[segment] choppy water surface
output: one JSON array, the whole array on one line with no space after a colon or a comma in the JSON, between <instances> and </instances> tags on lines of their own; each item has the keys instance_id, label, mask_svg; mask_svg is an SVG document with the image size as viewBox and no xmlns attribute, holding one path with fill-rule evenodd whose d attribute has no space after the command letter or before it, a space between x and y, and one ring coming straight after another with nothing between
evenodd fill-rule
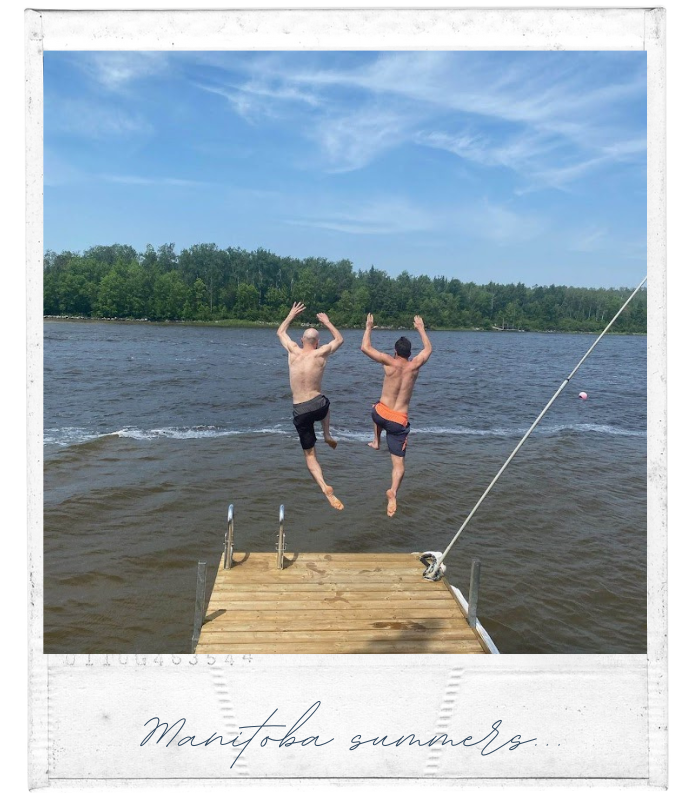
<instances>
[{"instance_id":1,"label":"choppy water surface","mask_svg":"<svg viewBox=\"0 0 700 800\"><path fill-rule=\"evenodd\" d=\"M449 332L430 333L435 352L419 377L411 408L412 430L397 517L386 518L384 491L390 484L390 455L368 449L371 404L378 399L383 370L360 353L361 331L345 331L345 345L329 362L323 387L331 402L331 426L340 443L335 452L320 442L317 451L327 479L347 506L341 514L331 509L306 471L293 425L285 354L272 330L137 324L45 322L45 652L187 652L190 644L197 560L218 564L230 501L236 504L236 549L274 551L279 504L285 503L289 551L400 552L443 550L524 432L594 339L583 335ZM604 337L498 482L447 559L450 581L467 593L471 558L482 559L479 617L503 653L642 653L646 648L646 337ZM397 333L376 330L373 343L390 352Z\"/></svg>"}]
</instances>

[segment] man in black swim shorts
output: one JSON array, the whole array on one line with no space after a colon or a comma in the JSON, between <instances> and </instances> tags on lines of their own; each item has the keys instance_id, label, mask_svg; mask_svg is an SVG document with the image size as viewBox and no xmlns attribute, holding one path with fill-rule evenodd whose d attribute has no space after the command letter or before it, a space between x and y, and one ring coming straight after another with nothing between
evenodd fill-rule
<instances>
[{"instance_id":1,"label":"man in black swim shorts","mask_svg":"<svg viewBox=\"0 0 700 800\"><path fill-rule=\"evenodd\" d=\"M311 450L317 441L314 428L314 422L329 422L329 415L330 403L326 395L320 394L310 400L293 404L293 421L303 450Z\"/></svg>"},{"instance_id":2,"label":"man in black swim shorts","mask_svg":"<svg viewBox=\"0 0 700 800\"><path fill-rule=\"evenodd\" d=\"M315 422L321 422L325 442L334 450L338 443L330 436L330 403L327 397L321 393L321 383L328 357L343 344L343 338L324 313L320 313L316 316L329 330L333 336L332 342L319 347L319 332L315 329L307 327L298 346L289 336L287 330L293 319L305 310L304 304L295 303L287 317L279 327L277 333L282 345L288 352L289 375L293 402L293 419L306 460L307 467L333 508L341 511L344 507L342 503L334 494L334 489L325 482L315 449L316 437L314 428Z\"/></svg>"}]
</instances>

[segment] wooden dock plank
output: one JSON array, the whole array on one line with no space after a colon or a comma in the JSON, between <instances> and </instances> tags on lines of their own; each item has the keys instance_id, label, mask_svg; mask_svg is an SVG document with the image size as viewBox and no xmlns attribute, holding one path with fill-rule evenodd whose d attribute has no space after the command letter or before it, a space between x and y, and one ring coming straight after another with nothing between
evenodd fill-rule
<instances>
[{"instance_id":1,"label":"wooden dock plank","mask_svg":"<svg viewBox=\"0 0 700 800\"><path fill-rule=\"evenodd\" d=\"M265 591L261 592L256 590L232 592L226 591L217 591L217 599L224 600L231 603L238 603L251 600L263 602L277 601L286 602L292 602L315 601L319 602L336 601L361 601L366 600L376 602L395 599L399 593L379 589L375 591L307 591L302 587L290 591L289 587L280 587L280 592ZM448 592L436 594L414 591L400 592L401 599L418 603L427 602L454 602Z\"/></svg>"},{"instance_id":2,"label":"wooden dock plank","mask_svg":"<svg viewBox=\"0 0 700 800\"><path fill-rule=\"evenodd\" d=\"M321 593L340 592L384 592L407 591L414 593L434 594L436 590L426 581L424 585L411 582L410 584L390 582L360 582L340 583L336 582L322 583L287 582L283 584L270 582L259 583L254 582L231 584L217 581L214 585L218 594L245 594L253 591L257 594L269 593L274 594L303 591L308 593L313 592ZM449 592L447 588L440 584L442 592Z\"/></svg>"},{"instance_id":3,"label":"wooden dock plank","mask_svg":"<svg viewBox=\"0 0 700 800\"><path fill-rule=\"evenodd\" d=\"M423 567L415 554L389 553L323 553L287 554L284 571L277 569L275 553L234 553L234 568L224 571L222 561L215 579L196 653L483 653L484 649L445 583L425 581L422 577Z\"/></svg>"},{"instance_id":4,"label":"wooden dock plank","mask_svg":"<svg viewBox=\"0 0 700 800\"><path fill-rule=\"evenodd\" d=\"M347 601L339 603L332 600L324 601L300 601L296 602L292 600L266 601L233 601L227 605L225 601L221 602L217 601L216 608L222 608L230 610L240 609L253 610L265 610L274 611L278 610L319 611L340 607L349 610L357 610L361 609L383 611L401 610L419 612L425 609L449 611L453 604L448 600L406 601L399 598L394 600L372 601Z\"/></svg>"},{"instance_id":5,"label":"wooden dock plank","mask_svg":"<svg viewBox=\"0 0 700 800\"><path fill-rule=\"evenodd\" d=\"M196 653L239 654L381 654L386 653L405 654L428 653L457 654L485 654L482 647L470 642L441 642L407 642L341 643L332 645L307 643L282 643L278 644L266 643L262 644L244 643L199 644Z\"/></svg>"},{"instance_id":6,"label":"wooden dock plank","mask_svg":"<svg viewBox=\"0 0 700 800\"><path fill-rule=\"evenodd\" d=\"M288 567L279 572L273 569L265 570L259 570L251 564L251 571L255 572L255 578L257 583L268 583L283 584L287 582L327 582L331 579L335 582L373 582L378 580L384 583L388 579L400 583L415 580L415 569L407 566L369 569L365 567L354 567L347 565L337 569L326 567L315 569L300 567ZM251 582L251 572L245 571L239 567L233 569L224 576L218 579L218 585L243 583L247 584Z\"/></svg>"},{"instance_id":7,"label":"wooden dock plank","mask_svg":"<svg viewBox=\"0 0 700 800\"><path fill-rule=\"evenodd\" d=\"M439 635L433 630L424 631L404 630L394 632L365 630L336 631L332 630L323 631L309 630L277 631L227 631L209 632L207 641L212 644L227 642L238 643L257 642L306 641L329 642L355 641L378 642L430 641L454 639L460 641L464 641L464 635L463 630L453 629L441 629Z\"/></svg>"},{"instance_id":8,"label":"wooden dock plank","mask_svg":"<svg viewBox=\"0 0 700 800\"><path fill-rule=\"evenodd\" d=\"M454 619L464 622L464 616L460 610L446 611L444 607L432 608L421 608L420 612L410 609L390 609L380 613L377 609L363 610L348 610L341 607L329 607L324 611L285 610L270 610L262 612L247 610L214 608L210 605L208 610L205 624L209 624L215 619L223 620L226 616L229 620L238 620L242 622L253 622L257 620L268 620L286 619L312 622L313 620L326 621L338 620L342 621L361 620L373 620L379 622L405 621L415 619Z\"/></svg>"},{"instance_id":9,"label":"wooden dock plank","mask_svg":"<svg viewBox=\"0 0 700 800\"><path fill-rule=\"evenodd\" d=\"M207 623L207 634L230 631L255 631L264 632L297 630L302 631L324 630L345 632L352 631L429 630L449 630L454 629L464 633L464 618L424 618L401 620L354 619L349 617L339 618L335 615L315 616L300 620L291 615L271 618L260 618L253 620L244 620L222 617L213 619Z\"/></svg>"}]
</instances>

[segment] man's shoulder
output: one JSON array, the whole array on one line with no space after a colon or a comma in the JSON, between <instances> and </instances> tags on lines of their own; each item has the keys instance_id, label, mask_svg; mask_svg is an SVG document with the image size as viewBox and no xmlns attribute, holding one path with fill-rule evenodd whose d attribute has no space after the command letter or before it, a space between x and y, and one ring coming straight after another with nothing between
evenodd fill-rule
<instances>
[{"instance_id":1,"label":"man's shoulder","mask_svg":"<svg viewBox=\"0 0 700 800\"><path fill-rule=\"evenodd\" d=\"M327 344L322 347L317 349L312 353L312 357L321 359L325 360L326 359L333 354L333 350Z\"/></svg>"}]
</instances>

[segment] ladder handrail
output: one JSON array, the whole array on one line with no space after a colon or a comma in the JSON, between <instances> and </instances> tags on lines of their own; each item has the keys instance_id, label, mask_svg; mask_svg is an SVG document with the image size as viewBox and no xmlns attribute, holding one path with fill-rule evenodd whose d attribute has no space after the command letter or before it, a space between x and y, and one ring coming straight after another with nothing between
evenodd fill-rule
<instances>
[{"instance_id":1,"label":"ladder handrail","mask_svg":"<svg viewBox=\"0 0 700 800\"><path fill-rule=\"evenodd\" d=\"M192 652L193 654L196 650L205 614L205 608L204 603L205 599L206 579L206 562L199 561L197 568L197 576L194 619L192 639Z\"/></svg>"},{"instance_id":2,"label":"ladder handrail","mask_svg":"<svg viewBox=\"0 0 700 800\"><path fill-rule=\"evenodd\" d=\"M233 503L229 505L228 512L228 521L227 530L224 542L224 569L230 569L233 565L233 554L234 532L234 505Z\"/></svg>"},{"instance_id":3,"label":"ladder handrail","mask_svg":"<svg viewBox=\"0 0 700 800\"><path fill-rule=\"evenodd\" d=\"M284 553L286 548L285 543L284 526L285 512L284 505L282 504L279 511L279 527L277 545L277 569L284 569Z\"/></svg>"}]
</instances>

